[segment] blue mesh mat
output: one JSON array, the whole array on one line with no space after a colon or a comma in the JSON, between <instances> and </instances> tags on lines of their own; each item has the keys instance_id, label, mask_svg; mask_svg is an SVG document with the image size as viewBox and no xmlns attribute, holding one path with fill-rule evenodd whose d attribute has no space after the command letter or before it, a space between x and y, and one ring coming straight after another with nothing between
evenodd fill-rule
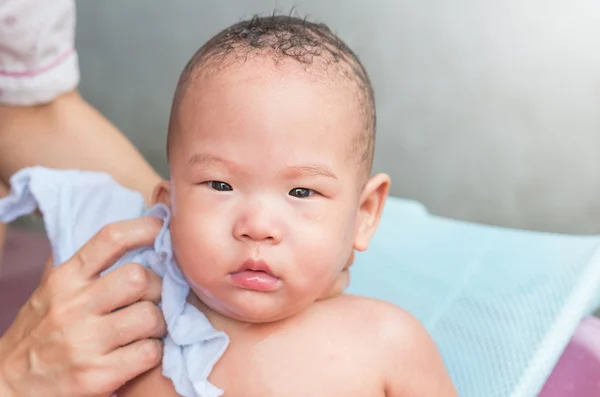
<instances>
[{"instance_id":1,"label":"blue mesh mat","mask_svg":"<svg viewBox=\"0 0 600 397\"><path fill-rule=\"evenodd\" d=\"M600 236L570 236L524 231L460 222L429 215L420 204L411 201L389 198L380 227L369 250L359 254L352 270L352 282L349 292L391 301L409 311L424 323L436 342L461 397L528 397L537 396L581 319L600 304L600 258L598 248Z\"/></svg>"}]
</instances>

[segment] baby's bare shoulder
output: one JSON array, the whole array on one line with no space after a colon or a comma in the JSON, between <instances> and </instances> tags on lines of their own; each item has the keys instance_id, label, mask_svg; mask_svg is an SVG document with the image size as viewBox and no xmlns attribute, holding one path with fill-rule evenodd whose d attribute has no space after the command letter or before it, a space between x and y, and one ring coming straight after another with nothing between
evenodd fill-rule
<instances>
[{"instance_id":1,"label":"baby's bare shoulder","mask_svg":"<svg viewBox=\"0 0 600 397\"><path fill-rule=\"evenodd\" d=\"M350 295L343 295L338 297L317 302L304 312L299 321L289 325L297 332L308 338L324 339L325 335L335 336L334 340L343 348L353 346L357 349L365 349L378 360L382 359L380 355L387 354L392 346L395 350L406 351L411 349L415 340L421 340L428 337L427 332L417 319L405 310L388 302L362 297Z\"/></svg>"},{"instance_id":2,"label":"baby's bare shoulder","mask_svg":"<svg viewBox=\"0 0 600 397\"><path fill-rule=\"evenodd\" d=\"M359 330L363 337L370 333L380 337L389 334L395 339L402 336L422 331L422 327L415 317L400 307L384 301L347 294L335 298L318 302L314 306L310 312L313 321L322 321L327 320L328 325L348 329L355 335Z\"/></svg>"},{"instance_id":3,"label":"baby's bare shoulder","mask_svg":"<svg viewBox=\"0 0 600 397\"><path fill-rule=\"evenodd\" d=\"M387 396L407 395L439 397L456 396L455 392L436 345L424 326L412 315L402 308L384 301L349 295L344 295L333 299L316 304L311 315L316 317L312 320L331 326L330 333L342 336L340 343L349 342L366 350L379 363L378 367L384 380Z\"/></svg>"}]
</instances>

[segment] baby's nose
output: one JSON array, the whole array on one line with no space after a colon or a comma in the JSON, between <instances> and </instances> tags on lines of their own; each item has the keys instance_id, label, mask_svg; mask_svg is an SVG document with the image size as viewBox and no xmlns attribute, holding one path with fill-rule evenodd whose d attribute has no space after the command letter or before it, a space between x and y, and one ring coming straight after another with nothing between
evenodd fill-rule
<instances>
[{"instance_id":1,"label":"baby's nose","mask_svg":"<svg viewBox=\"0 0 600 397\"><path fill-rule=\"evenodd\" d=\"M272 210L270 211L266 206L261 203L257 203L248 207L241 215L235 225L233 233L235 238L241 241L246 240L250 240L256 242L266 242L274 244L279 243L281 239L281 229Z\"/></svg>"}]
</instances>

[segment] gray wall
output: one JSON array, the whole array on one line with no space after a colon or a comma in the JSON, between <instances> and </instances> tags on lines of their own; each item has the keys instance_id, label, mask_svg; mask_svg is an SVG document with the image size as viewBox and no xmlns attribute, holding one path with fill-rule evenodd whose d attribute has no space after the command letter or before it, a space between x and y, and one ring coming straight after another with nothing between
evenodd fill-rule
<instances>
[{"instance_id":1,"label":"gray wall","mask_svg":"<svg viewBox=\"0 0 600 397\"><path fill-rule=\"evenodd\" d=\"M286 12L294 5L300 14L311 14L311 19L325 21L362 57L375 85L379 122L375 170L391 173L394 195L418 199L436 213L457 218L517 227L580 233L600 233L600 87L600 3L595 1L517 0L395 0L233 1L175 1L155 0L101 1L79 0L77 42L81 60L83 95L124 131L163 175L167 175L164 146L171 95L179 72L194 50L219 29L255 13L270 13L275 7Z\"/></svg>"}]
</instances>

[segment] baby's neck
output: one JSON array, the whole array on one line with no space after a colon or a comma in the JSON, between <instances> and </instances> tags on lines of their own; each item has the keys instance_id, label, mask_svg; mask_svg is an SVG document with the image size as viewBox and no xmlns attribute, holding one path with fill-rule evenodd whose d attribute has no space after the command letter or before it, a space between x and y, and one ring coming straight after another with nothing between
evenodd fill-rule
<instances>
[{"instance_id":1,"label":"baby's neck","mask_svg":"<svg viewBox=\"0 0 600 397\"><path fill-rule=\"evenodd\" d=\"M215 329L226 332L232 339L235 339L236 335L242 332L246 335L250 332L269 333L273 331L281 325L286 319L265 323L251 323L238 320L222 314L206 305L191 291L188 297L188 302L204 313L211 324Z\"/></svg>"}]
</instances>

